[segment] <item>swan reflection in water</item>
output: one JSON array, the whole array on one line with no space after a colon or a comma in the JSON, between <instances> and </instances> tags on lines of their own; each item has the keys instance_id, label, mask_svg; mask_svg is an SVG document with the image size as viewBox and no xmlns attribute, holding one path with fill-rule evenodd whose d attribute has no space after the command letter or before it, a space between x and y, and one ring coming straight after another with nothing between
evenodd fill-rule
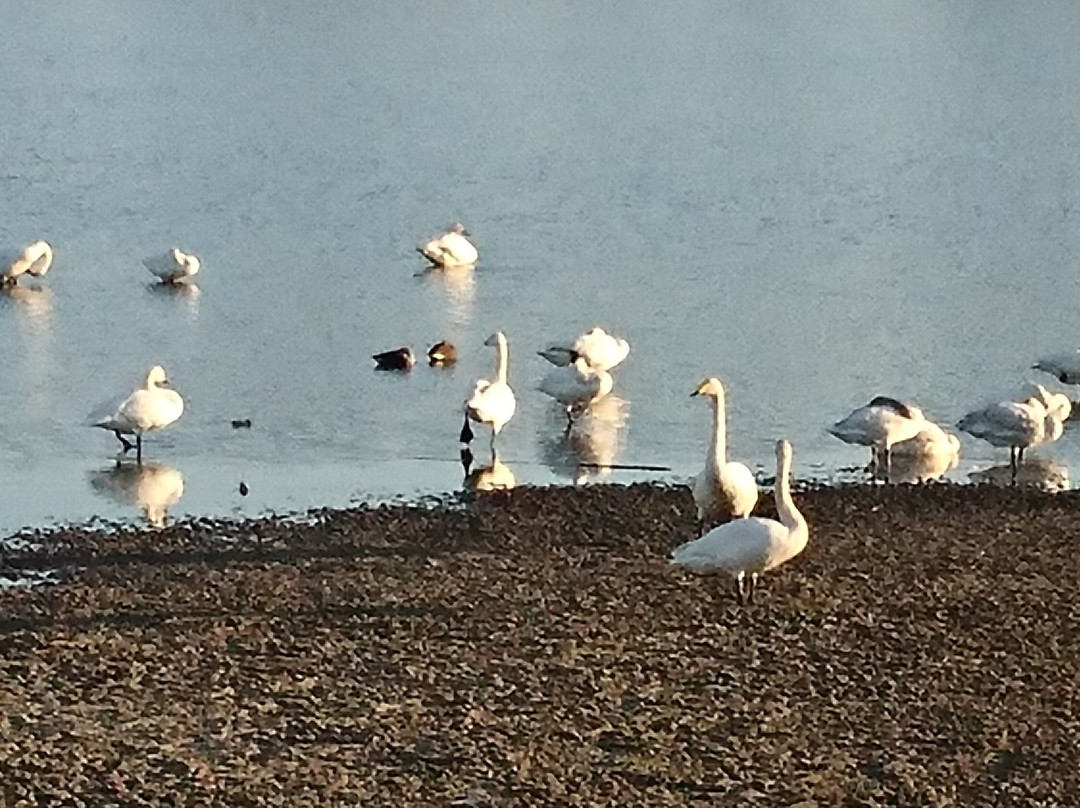
<instances>
[{"instance_id":1,"label":"swan reflection in water","mask_svg":"<svg viewBox=\"0 0 1080 808\"><path fill-rule=\"evenodd\" d=\"M516 484L516 479L510 468L500 461L494 448L492 448L489 465L472 468L473 455L468 448L462 450L461 456L462 464L465 475L463 485L466 490L482 492L488 491L513 489Z\"/></svg>"},{"instance_id":2,"label":"swan reflection in water","mask_svg":"<svg viewBox=\"0 0 1080 808\"><path fill-rule=\"evenodd\" d=\"M1069 471L1066 465L1057 461L1041 457L1027 457L1017 466L1014 482L1012 465L1006 464L971 472L968 477L972 482L1005 486L1013 485L1034 488L1049 492L1058 492L1068 490L1070 486Z\"/></svg>"},{"instance_id":3,"label":"swan reflection in water","mask_svg":"<svg viewBox=\"0 0 1080 808\"><path fill-rule=\"evenodd\" d=\"M148 293L161 300L174 300L187 306L191 317L197 317L199 309L198 305L201 289L192 281L178 283L165 283L151 282L145 285Z\"/></svg>"},{"instance_id":4,"label":"swan reflection in water","mask_svg":"<svg viewBox=\"0 0 1080 808\"><path fill-rule=\"evenodd\" d=\"M456 268L443 268L433 267L418 273L424 278L426 283L440 286L445 293L451 317L451 323L455 326L465 326L472 322L472 312L475 293L475 271L472 267Z\"/></svg>"},{"instance_id":5,"label":"swan reflection in water","mask_svg":"<svg viewBox=\"0 0 1080 808\"><path fill-rule=\"evenodd\" d=\"M542 427L540 438L541 455L544 461L555 473L568 477L578 484L594 481L610 475L622 446L621 433L627 419L629 407L628 402L617 395L609 394L592 403L586 411L576 419L570 431L557 430L557 435L552 436L549 424ZM562 411L553 408L552 412L562 418Z\"/></svg>"},{"instance_id":6,"label":"swan reflection in water","mask_svg":"<svg viewBox=\"0 0 1080 808\"><path fill-rule=\"evenodd\" d=\"M124 505L133 505L140 509L148 522L157 527L165 526L168 512L182 497L184 490L183 477L179 470L151 460L144 460L142 464L117 462L114 466L89 473L90 486L93 490Z\"/></svg>"},{"instance_id":7,"label":"swan reflection in water","mask_svg":"<svg viewBox=\"0 0 1080 808\"><path fill-rule=\"evenodd\" d=\"M52 290L46 286L12 285L0 287L0 293L32 318L44 317L50 313L53 307L54 297Z\"/></svg>"}]
</instances>

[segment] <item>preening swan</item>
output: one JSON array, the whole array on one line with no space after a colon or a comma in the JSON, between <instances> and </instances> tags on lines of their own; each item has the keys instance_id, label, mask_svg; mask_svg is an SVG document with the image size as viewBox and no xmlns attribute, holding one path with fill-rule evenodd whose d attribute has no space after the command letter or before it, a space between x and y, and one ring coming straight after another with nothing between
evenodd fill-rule
<instances>
[{"instance_id":1,"label":"preening swan","mask_svg":"<svg viewBox=\"0 0 1080 808\"><path fill-rule=\"evenodd\" d=\"M186 253L177 248L173 248L164 254L143 259L144 266L164 284L174 284L182 282L197 274L200 269L200 261L195 255Z\"/></svg>"},{"instance_id":2,"label":"preening swan","mask_svg":"<svg viewBox=\"0 0 1080 808\"><path fill-rule=\"evenodd\" d=\"M1025 398L1034 398L1041 402L1049 413L1055 416L1063 422L1069 419L1072 412L1072 401L1064 394L1051 391L1041 384L1035 383L1028 383L1025 388L1023 394Z\"/></svg>"},{"instance_id":3,"label":"preening swan","mask_svg":"<svg viewBox=\"0 0 1080 808\"><path fill-rule=\"evenodd\" d=\"M396 370L401 371L411 369L415 362L415 357L411 349L407 347L400 348L372 355L373 360L375 361L377 370Z\"/></svg>"},{"instance_id":4,"label":"preening swan","mask_svg":"<svg viewBox=\"0 0 1080 808\"><path fill-rule=\"evenodd\" d=\"M892 446L889 476L890 481L911 483L924 482L937 479L957 465L959 460L960 442L957 436L945 431L937 424L927 420L918 434L912 438L898 443Z\"/></svg>"},{"instance_id":5,"label":"preening swan","mask_svg":"<svg viewBox=\"0 0 1080 808\"><path fill-rule=\"evenodd\" d=\"M104 402L94 409L87 418L88 425L112 431L121 443L125 454L132 449L136 449L138 463L142 460L141 447L143 434L170 425L182 415L184 405L182 398L177 392L167 387L169 381L162 366L155 365L149 370L143 384L133 392ZM136 439L134 447L123 435L134 435Z\"/></svg>"},{"instance_id":6,"label":"preening swan","mask_svg":"<svg viewBox=\"0 0 1080 808\"><path fill-rule=\"evenodd\" d=\"M444 340L436 343L427 352L429 366L443 366L452 364L457 361L457 349L453 344Z\"/></svg>"},{"instance_id":7,"label":"preening swan","mask_svg":"<svg viewBox=\"0 0 1080 808\"><path fill-rule=\"evenodd\" d=\"M475 264L478 258L477 248L470 242L468 232L461 223L456 223L444 233L430 240L422 247L417 248L418 252L428 259L434 266L444 268L458 268L471 266Z\"/></svg>"},{"instance_id":8,"label":"preening swan","mask_svg":"<svg viewBox=\"0 0 1080 808\"><path fill-rule=\"evenodd\" d=\"M53 252L51 247L46 241L38 241L20 248L8 248L0 249L0 286L7 286L16 284L20 275L27 274L36 277L44 276L50 267L53 259Z\"/></svg>"},{"instance_id":9,"label":"preening swan","mask_svg":"<svg viewBox=\"0 0 1080 808\"><path fill-rule=\"evenodd\" d=\"M1063 431L1063 424L1057 412L1048 412L1045 405L1038 398L1032 397L1023 402L1008 401L995 403L969 413L958 422L957 428L998 447L1010 447L1010 465L1014 479L1018 464L1022 462L1024 450L1033 446L1053 441L1060 437Z\"/></svg>"},{"instance_id":10,"label":"preening swan","mask_svg":"<svg viewBox=\"0 0 1080 808\"><path fill-rule=\"evenodd\" d=\"M777 462L775 496L779 521L758 517L734 520L718 526L699 538L682 545L673 552L670 562L703 573L723 571L736 577L736 597L739 603L751 603L759 574L777 567L801 553L808 541L808 525L792 500L790 488L792 449L787 440L779 440L776 445Z\"/></svg>"},{"instance_id":11,"label":"preening swan","mask_svg":"<svg viewBox=\"0 0 1080 808\"><path fill-rule=\"evenodd\" d=\"M495 333L485 341L485 346L495 346L497 351L496 371L494 380L481 379L477 381L473 392L465 403L465 418L460 437L462 443L470 443L474 436L468 421L490 424L492 430L491 445L493 452L496 437L503 427L513 416L516 405L514 394L507 382L508 348L505 335L501 331Z\"/></svg>"},{"instance_id":12,"label":"preening swan","mask_svg":"<svg viewBox=\"0 0 1080 808\"><path fill-rule=\"evenodd\" d=\"M758 488L753 474L747 466L738 462L728 462L726 458L726 404L724 387L718 378L712 377L701 382L690 396L705 396L711 400L713 415L711 437L704 469L695 476L692 489L697 511L699 535L703 534L706 526L712 523L750 516L758 498Z\"/></svg>"},{"instance_id":13,"label":"preening swan","mask_svg":"<svg viewBox=\"0 0 1080 808\"><path fill-rule=\"evenodd\" d=\"M574 417L584 411L594 402L611 392L613 385L612 376L606 371L590 367L583 358L579 357L570 365L554 368L539 382L538 389L553 398L565 407L567 418L567 430L571 427Z\"/></svg>"},{"instance_id":14,"label":"preening swan","mask_svg":"<svg viewBox=\"0 0 1080 808\"><path fill-rule=\"evenodd\" d=\"M1058 378L1063 384L1080 384L1080 350L1076 350L1057 354L1039 360L1034 364L1033 368L1049 373Z\"/></svg>"},{"instance_id":15,"label":"preening swan","mask_svg":"<svg viewBox=\"0 0 1080 808\"><path fill-rule=\"evenodd\" d=\"M868 404L853 411L845 418L826 430L844 442L871 447L871 467L876 472L879 462L883 462L887 474L892 448L895 444L915 437L925 425L925 417L919 408L885 396L877 396Z\"/></svg>"},{"instance_id":16,"label":"preening swan","mask_svg":"<svg viewBox=\"0 0 1080 808\"><path fill-rule=\"evenodd\" d=\"M579 357L583 358L590 367L600 370L609 371L623 361L630 353L630 344L624 339L618 338L605 332L602 328L595 327L578 337L571 343L554 343L537 353L553 364L560 366L569 365Z\"/></svg>"}]
</instances>

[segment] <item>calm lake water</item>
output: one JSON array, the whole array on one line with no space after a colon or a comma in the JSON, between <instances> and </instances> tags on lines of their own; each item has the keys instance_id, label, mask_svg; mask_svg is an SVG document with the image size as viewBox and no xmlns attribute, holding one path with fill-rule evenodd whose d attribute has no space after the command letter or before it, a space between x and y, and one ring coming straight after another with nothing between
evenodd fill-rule
<instances>
[{"instance_id":1,"label":"calm lake water","mask_svg":"<svg viewBox=\"0 0 1080 808\"><path fill-rule=\"evenodd\" d=\"M250 514L459 490L463 474L457 459L461 401L495 360L482 341L497 328L507 332L519 411L500 437L501 458L519 483L688 478L703 461L709 408L688 395L705 375L720 375L729 387L730 453L770 474L776 437L794 441L798 475L829 478L867 458L823 429L877 393L913 400L945 424L1018 386L1039 353L1077 346L1080 273L1080 7L1072 3L816 3L620 2L589 8L566 2L226 3L131 4L94 0L7 0L5 16L18 32L0 52L0 244L46 239L57 249L52 271L28 290L0 297L0 475L0 532L65 520L136 518L154 497L174 514ZM617 400L568 442L558 409L533 388L549 366L534 351L597 323L630 339L633 353L615 372ZM116 441L81 422L96 402L134 386L152 363L163 363L188 405L180 423L146 442L155 464L140 478L112 468ZM414 246L455 219L468 224L482 255L473 274L427 275ZM422 352L440 338L459 344L463 358L452 371L419 366L407 375L375 373L369 354L407 344ZM197 294L153 289L140 259L176 245L201 256ZM1007 453L966 438L954 480L1008 460ZM1074 428L1040 454L1066 472L1080 463L1078 435ZM667 466L671 472L588 472L582 460ZM232 430L233 418L251 418L252 429Z\"/></svg>"}]
</instances>

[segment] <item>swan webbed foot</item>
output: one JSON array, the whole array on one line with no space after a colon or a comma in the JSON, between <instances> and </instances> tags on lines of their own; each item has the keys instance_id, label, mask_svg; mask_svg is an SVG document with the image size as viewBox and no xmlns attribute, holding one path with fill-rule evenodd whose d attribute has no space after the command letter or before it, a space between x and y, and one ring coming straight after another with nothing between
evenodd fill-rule
<instances>
[{"instance_id":1,"label":"swan webbed foot","mask_svg":"<svg viewBox=\"0 0 1080 808\"><path fill-rule=\"evenodd\" d=\"M137 447L129 441L118 431L113 432L122 445L123 453L126 454Z\"/></svg>"}]
</instances>

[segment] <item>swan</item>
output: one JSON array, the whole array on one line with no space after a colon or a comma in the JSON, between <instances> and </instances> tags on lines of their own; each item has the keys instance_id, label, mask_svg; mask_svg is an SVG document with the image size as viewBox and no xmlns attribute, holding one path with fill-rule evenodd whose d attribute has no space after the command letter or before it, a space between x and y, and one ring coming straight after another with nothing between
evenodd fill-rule
<instances>
[{"instance_id":1,"label":"swan","mask_svg":"<svg viewBox=\"0 0 1080 808\"><path fill-rule=\"evenodd\" d=\"M582 334L570 343L554 343L537 353L553 364L560 366L570 365L579 357L583 358L590 367L600 370L609 371L626 359L630 351L630 345L626 340L609 334L599 327L595 327L589 331Z\"/></svg>"},{"instance_id":2,"label":"swan","mask_svg":"<svg viewBox=\"0 0 1080 808\"><path fill-rule=\"evenodd\" d=\"M119 396L104 402L93 409L87 419L88 425L112 431L121 443L125 454L132 449L136 449L138 463L142 462L141 447L143 434L170 425L180 417L184 407L183 400L177 392L167 387L169 383L164 369L156 364L148 371L144 383L130 394ZM134 435L136 439L135 447L126 439L123 435Z\"/></svg>"},{"instance_id":3,"label":"swan","mask_svg":"<svg viewBox=\"0 0 1080 808\"><path fill-rule=\"evenodd\" d=\"M1059 379L1063 384L1080 384L1080 350L1060 353L1043 358L1037 361L1032 367L1051 374Z\"/></svg>"},{"instance_id":4,"label":"swan","mask_svg":"<svg viewBox=\"0 0 1080 808\"><path fill-rule=\"evenodd\" d=\"M579 357L572 364L552 369L538 384L538 389L553 398L565 407L567 418L567 430L571 427L574 417L584 411L594 402L602 398L612 391L613 379L607 371L593 368L588 365L584 358Z\"/></svg>"},{"instance_id":5,"label":"swan","mask_svg":"<svg viewBox=\"0 0 1080 808\"><path fill-rule=\"evenodd\" d=\"M918 434L913 437L892 446L889 474L890 481L895 482L917 483L937 479L959 464L960 441L957 436L946 431L937 424L927 420Z\"/></svg>"},{"instance_id":6,"label":"swan","mask_svg":"<svg viewBox=\"0 0 1080 808\"><path fill-rule=\"evenodd\" d=\"M775 499L779 520L753 517L731 521L714 528L703 536L680 546L672 553L671 562L699 572L724 571L736 577L736 598L739 603L751 603L759 574L777 567L798 555L807 545L809 534L807 523L792 501L790 486L790 472L792 460L792 447L788 441L781 439L776 444L777 469L776 474Z\"/></svg>"},{"instance_id":7,"label":"swan","mask_svg":"<svg viewBox=\"0 0 1080 808\"><path fill-rule=\"evenodd\" d=\"M121 503L134 505L141 510L150 524L160 528L165 525L169 509L181 499L184 491L183 475L176 469L148 460L145 464L136 465L116 463L115 467L92 473L89 480L92 488L115 499Z\"/></svg>"},{"instance_id":8,"label":"swan","mask_svg":"<svg viewBox=\"0 0 1080 808\"><path fill-rule=\"evenodd\" d=\"M375 361L377 370L410 370L415 363L415 357L411 349L407 347L400 348L372 355L373 360Z\"/></svg>"},{"instance_id":9,"label":"swan","mask_svg":"<svg viewBox=\"0 0 1080 808\"><path fill-rule=\"evenodd\" d=\"M490 336L483 344L496 347L497 357L495 378L491 381L484 379L478 380L472 393L465 403L465 419L460 435L461 442L468 444L474 438L469 421L489 424L492 430L491 445L493 452L496 437L503 427L513 416L516 405L514 394L507 382L508 352L507 340L503 332L499 331Z\"/></svg>"},{"instance_id":10,"label":"swan","mask_svg":"<svg viewBox=\"0 0 1080 808\"><path fill-rule=\"evenodd\" d=\"M707 523L749 517L758 499L758 488L753 474L747 466L738 462L728 462L726 458L726 410L725 391L720 380L714 377L701 382L690 396L704 396L711 399L713 411L712 432L704 469L695 476L692 489L697 511L699 535L703 534Z\"/></svg>"},{"instance_id":11,"label":"swan","mask_svg":"<svg viewBox=\"0 0 1080 808\"><path fill-rule=\"evenodd\" d=\"M177 248L173 248L164 254L143 259L144 266L164 284L175 284L180 283L197 274L200 269L200 261L195 255L184 252Z\"/></svg>"},{"instance_id":12,"label":"swan","mask_svg":"<svg viewBox=\"0 0 1080 808\"><path fill-rule=\"evenodd\" d=\"M960 448L960 442L957 436L944 430L937 423L927 420L922 423L921 429L912 437L899 442L892 445L891 451L892 457L917 457L945 455L958 455Z\"/></svg>"},{"instance_id":13,"label":"swan","mask_svg":"<svg viewBox=\"0 0 1080 808\"><path fill-rule=\"evenodd\" d=\"M892 449L895 444L915 437L922 429L927 420L919 408L885 396L877 396L866 405L855 409L845 418L828 428L828 432L846 443L871 446L871 469L876 472L879 461L883 461L887 473Z\"/></svg>"},{"instance_id":14,"label":"swan","mask_svg":"<svg viewBox=\"0 0 1080 808\"><path fill-rule=\"evenodd\" d=\"M417 248L418 252L428 259L434 266L442 268L456 268L469 267L475 264L478 258L477 248L469 241L470 234L461 223L456 223L445 232L429 241L422 247Z\"/></svg>"},{"instance_id":15,"label":"swan","mask_svg":"<svg viewBox=\"0 0 1080 808\"><path fill-rule=\"evenodd\" d=\"M1064 394L1051 391L1041 384L1035 383L1029 383L1025 388L1022 394L1025 398L1034 398L1040 401L1049 413L1053 414L1063 422L1069 419L1072 412L1072 401Z\"/></svg>"},{"instance_id":16,"label":"swan","mask_svg":"<svg viewBox=\"0 0 1080 808\"><path fill-rule=\"evenodd\" d=\"M45 275L50 268L53 258L53 251L50 245L45 241L37 241L20 248L8 248L0 249L0 287L17 284L19 277L24 274L39 277Z\"/></svg>"},{"instance_id":17,"label":"swan","mask_svg":"<svg viewBox=\"0 0 1080 808\"><path fill-rule=\"evenodd\" d=\"M427 352L429 366L441 366L453 364L457 361L457 349L453 344L444 340L436 343Z\"/></svg>"},{"instance_id":18,"label":"swan","mask_svg":"<svg viewBox=\"0 0 1080 808\"><path fill-rule=\"evenodd\" d=\"M1005 401L996 403L968 413L957 424L957 428L994 446L1010 448L1010 465L1014 479L1018 464L1022 462L1024 450L1033 446L1058 440L1063 431L1063 424L1056 411L1048 412L1045 405L1037 398L1033 397L1021 402Z\"/></svg>"}]
</instances>

